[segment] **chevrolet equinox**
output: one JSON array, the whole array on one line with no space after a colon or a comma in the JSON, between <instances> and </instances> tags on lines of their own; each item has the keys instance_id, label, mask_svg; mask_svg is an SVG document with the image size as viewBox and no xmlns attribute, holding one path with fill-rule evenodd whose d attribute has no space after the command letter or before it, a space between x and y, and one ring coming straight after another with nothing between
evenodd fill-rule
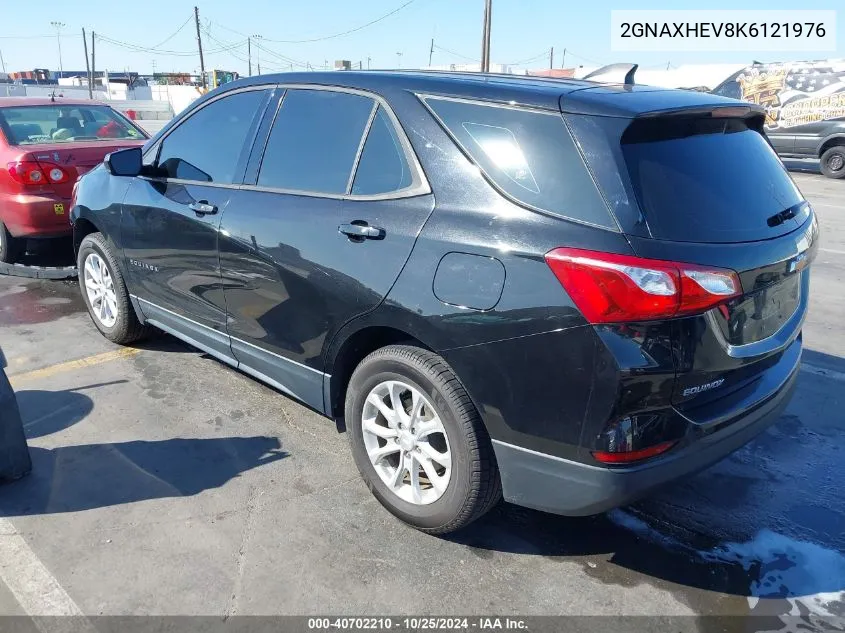
<instances>
[{"instance_id":1,"label":"chevrolet equinox","mask_svg":"<svg viewBox=\"0 0 845 633\"><path fill-rule=\"evenodd\" d=\"M763 135L763 109L711 94L636 86L494 75L394 71L284 74L241 79L200 98L142 147L113 152L77 184L71 210L81 291L95 326L111 341L128 345L158 327L320 412L346 429L356 465L372 493L391 513L424 532L447 533L480 517L500 500L565 515L591 515L628 502L726 456L774 423L792 395L801 353L801 329L808 303L809 267L818 247L818 221Z\"/></svg>"}]
</instances>

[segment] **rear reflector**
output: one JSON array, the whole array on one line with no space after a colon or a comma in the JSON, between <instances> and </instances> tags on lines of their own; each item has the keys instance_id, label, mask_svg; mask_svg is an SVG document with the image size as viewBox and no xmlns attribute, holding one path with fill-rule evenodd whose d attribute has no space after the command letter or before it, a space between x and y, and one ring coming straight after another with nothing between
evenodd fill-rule
<instances>
[{"instance_id":1,"label":"rear reflector","mask_svg":"<svg viewBox=\"0 0 845 633\"><path fill-rule=\"evenodd\" d=\"M646 448L634 451L620 452L612 452L596 451L592 453L595 459L600 462L608 464L623 464L635 462L650 458L666 452L677 443L674 441L668 441Z\"/></svg>"},{"instance_id":2,"label":"rear reflector","mask_svg":"<svg viewBox=\"0 0 845 633\"><path fill-rule=\"evenodd\" d=\"M546 254L546 262L586 319L592 324L646 321L704 312L742 293L740 280L734 271L660 260L656 260L570 248L557 248Z\"/></svg>"}]
</instances>

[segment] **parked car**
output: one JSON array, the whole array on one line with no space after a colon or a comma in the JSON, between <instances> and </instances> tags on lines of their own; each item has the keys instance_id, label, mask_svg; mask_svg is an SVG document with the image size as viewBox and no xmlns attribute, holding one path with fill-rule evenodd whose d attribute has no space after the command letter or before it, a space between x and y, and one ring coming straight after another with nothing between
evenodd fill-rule
<instances>
[{"instance_id":1,"label":"parked car","mask_svg":"<svg viewBox=\"0 0 845 633\"><path fill-rule=\"evenodd\" d=\"M819 62L793 62L766 64L754 64L734 74L713 90L714 94L735 98L764 106L767 112L766 133L778 154L784 158L819 159L822 173L831 178L845 178L845 61L823 61Z\"/></svg>"},{"instance_id":2,"label":"parked car","mask_svg":"<svg viewBox=\"0 0 845 633\"><path fill-rule=\"evenodd\" d=\"M98 102L66 99L6 97L0 99L0 262L12 263L24 252L27 239L70 236L69 210L72 188L78 177L102 161L104 155L116 149L142 145L148 137L143 130L107 105Z\"/></svg>"},{"instance_id":3,"label":"parked car","mask_svg":"<svg viewBox=\"0 0 845 633\"><path fill-rule=\"evenodd\" d=\"M809 265L817 251L818 228L814 214L763 136L764 110L710 94L506 76L398 71L288 74L240 79L199 99L145 147L115 152L78 182L72 212L82 295L96 327L110 340L128 345L158 327L345 425L356 464L371 491L391 513L431 534L453 531L486 513L499 499L565 515L590 515L630 502L658 486L706 467L752 439L776 420L792 394L801 356L801 326L808 308Z\"/></svg>"}]
</instances>

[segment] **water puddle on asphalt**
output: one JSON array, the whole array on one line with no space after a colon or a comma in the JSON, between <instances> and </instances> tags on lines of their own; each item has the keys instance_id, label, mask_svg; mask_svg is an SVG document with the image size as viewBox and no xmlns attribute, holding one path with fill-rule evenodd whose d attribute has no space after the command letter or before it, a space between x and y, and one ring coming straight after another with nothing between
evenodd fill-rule
<instances>
[{"instance_id":1,"label":"water puddle on asphalt","mask_svg":"<svg viewBox=\"0 0 845 633\"><path fill-rule=\"evenodd\" d=\"M687 543L665 534L626 509L609 512L610 520L643 539L686 558L687 572L706 569L712 577L712 586L703 588L745 596L749 615L765 617L766 622L779 621L780 625L767 630L790 631L845 631L845 557L840 552L812 543L791 538L768 529L762 529L748 542L724 542L709 548L700 549L694 544Z\"/></svg>"},{"instance_id":2,"label":"water puddle on asphalt","mask_svg":"<svg viewBox=\"0 0 845 633\"><path fill-rule=\"evenodd\" d=\"M86 310L76 280L28 280L0 286L0 326L36 324L50 322Z\"/></svg>"}]
</instances>

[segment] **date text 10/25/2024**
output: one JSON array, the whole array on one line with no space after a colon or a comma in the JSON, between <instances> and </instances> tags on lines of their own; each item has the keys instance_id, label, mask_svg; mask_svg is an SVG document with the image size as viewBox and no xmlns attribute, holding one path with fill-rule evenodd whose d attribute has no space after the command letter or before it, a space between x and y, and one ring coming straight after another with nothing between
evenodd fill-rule
<instances>
[{"instance_id":1,"label":"date text 10/25/2024","mask_svg":"<svg viewBox=\"0 0 845 633\"><path fill-rule=\"evenodd\" d=\"M419 631L477 630L481 631L504 630L529 630L526 621L520 618L504 617L402 617L398 618L382 617L317 617L308 619L308 630L374 630Z\"/></svg>"}]
</instances>

